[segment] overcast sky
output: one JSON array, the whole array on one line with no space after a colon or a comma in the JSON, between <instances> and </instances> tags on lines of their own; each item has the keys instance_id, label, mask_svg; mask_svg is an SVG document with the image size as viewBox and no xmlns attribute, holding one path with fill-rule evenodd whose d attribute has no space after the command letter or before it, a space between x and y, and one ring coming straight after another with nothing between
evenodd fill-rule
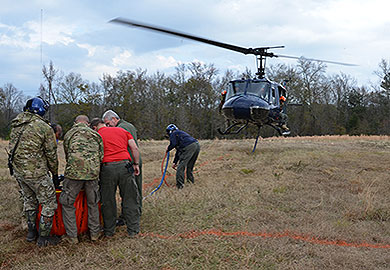
<instances>
[{"instance_id":1,"label":"overcast sky","mask_svg":"<svg viewBox=\"0 0 390 270\"><path fill-rule=\"evenodd\" d=\"M327 64L327 74L345 73L355 78L360 85L366 85L379 79L373 74L382 58L390 61L390 0L317 0L313 1L305 0L166 0L107 0L0 0L0 87L7 83L11 83L27 95L36 95L42 79L41 73L42 65L53 61L55 67L67 74L71 72L80 73L84 79L95 82L105 73L114 74L119 70L146 69L149 74L159 71L169 74L177 64L198 61L207 64L213 63L222 74L227 68L242 71L247 67L254 71L256 69L254 56L246 55L194 41L173 37L107 22L113 18L122 17L160 26L243 47L252 47L285 45L285 49L275 49L273 53L285 55L300 56L358 64L358 68ZM266 65L275 64L279 61L290 65L296 64L296 60L284 59L269 59Z\"/></svg>"}]
</instances>

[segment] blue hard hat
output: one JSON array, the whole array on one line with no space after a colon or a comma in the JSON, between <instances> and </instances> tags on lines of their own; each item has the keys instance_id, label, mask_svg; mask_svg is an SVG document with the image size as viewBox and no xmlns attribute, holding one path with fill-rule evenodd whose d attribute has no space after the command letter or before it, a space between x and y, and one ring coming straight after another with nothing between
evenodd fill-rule
<instances>
[{"instance_id":1,"label":"blue hard hat","mask_svg":"<svg viewBox=\"0 0 390 270\"><path fill-rule=\"evenodd\" d=\"M43 117L48 110L49 108L49 103L40 97L35 97L33 98L28 100L25 107L24 106L24 111L26 111L37 114Z\"/></svg>"},{"instance_id":2,"label":"blue hard hat","mask_svg":"<svg viewBox=\"0 0 390 270\"><path fill-rule=\"evenodd\" d=\"M173 124L169 124L166 129L166 132L169 134L171 134L173 131L179 129Z\"/></svg>"}]
</instances>

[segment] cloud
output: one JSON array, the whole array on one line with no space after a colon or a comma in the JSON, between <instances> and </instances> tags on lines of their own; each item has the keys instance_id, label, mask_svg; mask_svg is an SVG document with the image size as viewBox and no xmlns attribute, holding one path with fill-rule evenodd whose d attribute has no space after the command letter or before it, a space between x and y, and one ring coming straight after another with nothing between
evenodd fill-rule
<instances>
[{"instance_id":1,"label":"cloud","mask_svg":"<svg viewBox=\"0 0 390 270\"><path fill-rule=\"evenodd\" d=\"M158 67L163 68L161 69L171 68L176 66L182 62L176 60L171 54L171 56L167 56L157 55L156 57L158 61L157 63Z\"/></svg>"},{"instance_id":2,"label":"cloud","mask_svg":"<svg viewBox=\"0 0 390 270\"><path fill-rule=\"evenodd\" d=\"M118 67L122 67L126 65L126 64L129 65L132 61L132 55L128 50L124 50L124 51L112 58L112 62L114 66Z\"/></svg>"},{"instance_id":3,"label":"cloud","mask_svg":"<svg viewBox=\"0 0 390 270\"><path fill-rule=\"evenodd\" d=\"M0 45L10 47L17 47L23 49L32 49L40 47L42 42L52 46L57 44L68 45L76 41L72 38L72 30L76 27L71 24L65 24L59 21L55 18L51 18L43 25L45 26L41 27L41 23L37 21L29 21L25 23L21 26L15 26L3 24L0 25L0 29L4 29L0 35Z\"/></svg>"},{"instance_id":4,"label":"cloud","mask_svg":"<svg viewBox=\"0 0 390 270\"><path fill-rule=\"evenodd\" d=\"M96 52L98 49L98 47L97 46L93 46L89 44L82 44L78 43L77 46L83 49L86 49L88 52L88 57L92 57L95 56Z\"/></svg>"},{"instance_id":5,"label":"cloud","mask_svg":"<svg viewBox=\"0 0 390 270\"><path fill-rule=\"evenodd\" d=\"M174 67L181 63L180 61L176 60L174 56L168 52L163 50L152 52L151 53L135 55L135 54L128 50L123 50L119 48L115 48L110 50L118 52L112 58L112 65L117 68L122 69L134 69L138 68L147 69L153 72L158 70L162 70Z\"/></svg>"},{"instance_id":6,"label":"cloud","mask_svg":"<svg viewBox=\"0 0 390 270\"><path fill-rule=\"evenodd\" d=\"M2 33L0 35L0 46L12 47L16 47L24 49L34 48L35 47L34 43L30 41L28 34L28 29L26 29L22 27L17 27L9 25L3 24L1 24L0 27L2 29Z\"/></svg>"},{"instance_id":7,"label":"cloud","mask_svg":"<svg viewBox=\"0 0 390 270\"><path fill-rule=\"evenodd\" d=\"M44 21L42 29L42 41L50 45L60 44L64 45L68 45L75 42L73 37L73 33L77 27L77 26L71 23L65 22L59 18L54 17L50 17ZM40 24L35 21L27 22L28 28L33 29L31 36L31 40L35 41L40 38Z\"/></svg>"},{"instance_id":8,"label":"cloud","mask_svg":"<svg viewBox=\"0 0 390 270\"><path fill-rule=\"evenodd\" d=\"M389 5L388 1L382 0L363 1L359 0L346 0L342 1L326 1L324 5L320 5L316 8L312 10L308 10L307 13L314 17L322 18L333 30L346 29L360 29L363 31L366 29L371 29L389 22L388 17L388 11Z\"/></svg>"}]
</instances>

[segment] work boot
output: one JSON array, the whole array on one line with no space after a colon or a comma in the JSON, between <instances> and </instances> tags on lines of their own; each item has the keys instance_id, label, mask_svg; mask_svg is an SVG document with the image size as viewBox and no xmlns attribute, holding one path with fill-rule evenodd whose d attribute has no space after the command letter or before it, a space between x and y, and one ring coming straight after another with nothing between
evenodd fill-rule
<instances>
[{"instance_id":1,"label":"work boot","mask_svg":"<svg viewBox=\"0 0 390 270\"><path fill-rule=\"evenodd\" d=\"M50 236L50 232L52 227L53 217L46 217L42 215L41 216L39 224L39 236L37 241L37 245L40 247L51 245L57 245L59 242L59 238L54 236Z\"/></svg>"},{"instance_id":2,"label":"work boot","mask_svg":"<svg viewBox=\"0 0 390 270\"><path fill-rule=\"evenodd\" d=\"M100 233L91 233L90 236L90 240L93 242L98 241L102 236L102 234Z\"/></svg>"},{"instance_id":3,"label":"work boot","mask_svg":"<svg viewBox=\"0 0 390 270\"><path fill-rule=\"evenodd\" d=\"M60 241L60 239L58 237L54 236L39 236L37 241L37 245L40 247L44 247L52 245L57 245Z\"/></svg>"},{"instance_id":4,"label":"work boot","mask_svg":"<svg viewBox=\"0 0 390 270\"><path fill-rule=\"evenodd\" d=\"M139 237L139 231L128 231L128 236L131 238L135 238Z\"/></svg>"},{"instance_id":5,"label":"work boot","mask_svg":"<svg viewBox=\"0 0 390 270\"><path fill-rule=\"evenodd\" d=\"M282 124L281 127L285 132L289 131L289 129L286 124Z\"/></svg>"},{"instance_id":6,"label":"work boot","mask_svg":"<svg viewBox=\"0 0 390 270\"><path fill-rule=\"evenodd\" d=\"M27 225L28 231L26 239L28 242L32 242L36 240L38 235L36 224L36 220L37 212L35 211L27 211L26 210L25 215L27 218Z\"/></svg>"},{"instance_id":7,"label":"work boot","mask_svg":"<svg viewBox=\"0 0 390 270\"><path fill-rule=\"evenodd\" d=\"M125 223L124 219L120 216L120 217L116 219L116 227L123 226L125 225Z\"/></svg>"},{"instance_id":8,"label":"work boot","mask_svg":"<svg viewBox=\"0 0 390 270\"><path fill-rule=\"evenodd\" d=\"M66 243L73 244L78 244L79 242L78 238L76 237L70 237L66 235L60 239L62 240L61 241Z\"/></svg>"},{"instance_id":9,"label":"work boot","mask_svg":"<svg viewBox=\"0 0 390 270\"><path fill-rule=\"evenodd\" d=\"M286 124L282 124L281 127L283 130L282 134L283 136L287 136L290 135L291 132L290 131Z\"/></svg>"}]
</instances>

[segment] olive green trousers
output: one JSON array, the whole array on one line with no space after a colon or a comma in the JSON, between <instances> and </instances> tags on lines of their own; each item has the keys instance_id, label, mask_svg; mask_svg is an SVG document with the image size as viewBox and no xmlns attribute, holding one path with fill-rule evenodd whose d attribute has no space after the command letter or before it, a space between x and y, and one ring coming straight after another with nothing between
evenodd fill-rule
<instances>
[{"instance_id":1,"label":"olive green trousers","mask_svg":"<svg viewBox=\"0 0 390 270\"><path fill-rule=\"evenodd\" d=\"M196 161L198 157L200 150L200 146L198 142L195 142L185 147L184 148L181 152L179 158L179 163L177 168L176 177L176 185L178 188L182 188L184 184L185 174L186 173L188 183L189 182L194 183L193 169Z\"/></svg>"},{"instance_id":2,"label":"olive green trousers","mask_svg":"<svg viewBox=\"0 0 390 270\"><path fill-rule=\"evenodd\" d=\"M141 213L140 208L138 187L133 174L133 169L128 164L128 162L113 162L111 163L105 163L102 167L100 174L100 184L101 204L101 208L104 224L103 228L105 235L112 236L115 232L117 212L117 204L116 197L117 187L119 187L119 193L122 200L122 212L127 228L128 233L132 235L139 233L140 227L140 219Z\"/></svg>"}]
</instances>

